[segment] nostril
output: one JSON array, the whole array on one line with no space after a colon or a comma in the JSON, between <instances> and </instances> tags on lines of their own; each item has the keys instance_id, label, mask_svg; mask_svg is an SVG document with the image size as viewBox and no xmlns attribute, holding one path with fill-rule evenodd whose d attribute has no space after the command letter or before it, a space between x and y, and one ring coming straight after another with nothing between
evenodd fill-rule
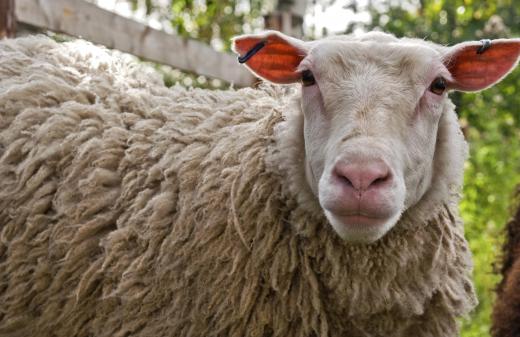
<instances>
[{"instance_id":1,"label":"nostril","mask_svg":"<svg viewBox=\"0 0 520 337\"><path fill-rule=\"evenodd\" d=\"M386 177L382 177L378 178L371 183L370 186L374 185L378 185L383 183L387 180L386 178L388 177L384 176Z\"/></svg>"},{"instance_id":2,"label":"nostril","mask_svg":"<svg viewBox=\"0 0 520 337\"><path fill-rule=\"evenodd\" d=\"M369 167L365 169L365 175L366 179L364 185L365 189L375 188L379 187L383 187L390 179L390 173L388 167L384 166L376 165L373 167Z\"/></svg>"},{"instance_id":3,"label":"nostril","mask_svg":"<svg viewBox=\"0 0 520 337\"><path fill-rule=\"evenodd\" d=\"M382 185L382 184L386 183L389 179L390 178L390 174L388 172L386 173L372 181L369 185L369 187Z\"/></svg>"},{"instance_id":4,"label":"nostril","mask_svg":"<svg viewBox=\"0 0 520 337\"><path fill-rule=\"evenodd\" d=\"M346 185L350 187L353 187L353 185L351 181L345 176L336 173L341 182Z\"/></svg>"}]
</instances>

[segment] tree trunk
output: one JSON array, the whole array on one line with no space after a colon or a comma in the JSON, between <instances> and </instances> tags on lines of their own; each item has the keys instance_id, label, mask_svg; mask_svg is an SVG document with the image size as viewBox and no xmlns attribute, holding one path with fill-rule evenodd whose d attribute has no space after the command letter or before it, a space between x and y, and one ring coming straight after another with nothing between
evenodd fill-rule
<instances>
[{"instance_id":1,"label":"tree trunk","mask_svg":"<svg viewBox=\"0 0 520 337\"><path fill-rule=\"evenodd\" d=\"M4 38L15 37L16 28L15 5L15 0L0 0L0 39Z\"/></svg>"}]
</instances>

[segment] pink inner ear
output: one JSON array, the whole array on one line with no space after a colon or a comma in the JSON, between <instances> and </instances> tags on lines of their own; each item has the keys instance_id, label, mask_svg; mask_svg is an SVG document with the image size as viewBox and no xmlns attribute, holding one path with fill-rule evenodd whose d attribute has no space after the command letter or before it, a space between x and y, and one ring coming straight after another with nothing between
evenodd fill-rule
<instances>
[{"instance_id":1,"label":"pink inner ear","mask_svg":"<svg viewBox=\"0 0 520 337\"><path fill-rule=\"evenodd\" d=\"M265 46L249 59L246 64L251 70L259 76L275 83L285 84L295 82L300 79L300 73L296 71L298 66L305 56L304 52L287 40L280 36L274 33L264 37L254 36L246 36L237 38L234 42L235 49L240 55L244 55L261 41L265 41Z\"/></svg>"},{"instance_id":2,"label":"pink inner ear","mask_svg":"<svg viewBox=\"0 0 520 337\"><path fill-rule=\"evenodd\" d=\"M451 85L456 89L466 91L476 91L484 89L497 82L513 69L517 63L520 53L520 39L514 39L510 40L493 40L489 48L481 53L476 52L482 47L482 43L478 42L465 43L460 46L455 46L455 51L448 55L444 63L451 74L454 81Z\"/></svg>"}]
</instances>

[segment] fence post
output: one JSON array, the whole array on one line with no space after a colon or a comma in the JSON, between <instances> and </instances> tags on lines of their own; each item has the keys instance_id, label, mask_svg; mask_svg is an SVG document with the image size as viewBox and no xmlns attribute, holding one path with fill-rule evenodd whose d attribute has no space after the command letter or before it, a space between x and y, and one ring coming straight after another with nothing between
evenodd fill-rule
<instances>
[{"instance_id":1,"label":"fence post","mask_svg":"<svg viewBox=\"0 0 520 337\"><path fill-rule=\"evenodd\" d=\"M16 32L16 28L15 5L15 0L0 0L0 39L8 37L14 37Z\"/></svg>"},{"instance_id":2,"label":"fence post","mask_svg":"<svg viewBox=\"0 0 520 337\"><path fill-rule=\"evenodd\" d=\"M270 29L277 30L285 34L298 38L302 38L304 34L303 29L303 22L308 0L278 0L275 11L264 16L265 24L265 28Z\"/></svg>"}]
</instances>

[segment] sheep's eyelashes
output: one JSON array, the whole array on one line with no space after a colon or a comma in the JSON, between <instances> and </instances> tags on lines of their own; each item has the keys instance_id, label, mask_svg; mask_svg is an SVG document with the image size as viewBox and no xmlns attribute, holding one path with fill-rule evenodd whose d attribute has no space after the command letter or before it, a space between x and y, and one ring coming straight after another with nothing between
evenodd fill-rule
<instances>
[{"instance_id":1,"label":"sheep's eyelashes","mask_svg":"<svg viewBox=\"0 0 520 337\"><path fill-rule=\"evenodd\" d=\"M442 95L446 89L446 83L445 79L441 77L437 77L431 84L429 90L430 88L430 91L437 95Z\"/></svg>"},{"instance_id":2,"label":"sheep's eyelashes","mask_svg":"<svg viewBox=\"0 0 520 337\"><path fill-rule=\"evenodd\" d=\"M315 84L316 82L314 76L310 70L304 70L302 73L301 81L303 86L311 86Z\"/></svg>"}]
</instances>

